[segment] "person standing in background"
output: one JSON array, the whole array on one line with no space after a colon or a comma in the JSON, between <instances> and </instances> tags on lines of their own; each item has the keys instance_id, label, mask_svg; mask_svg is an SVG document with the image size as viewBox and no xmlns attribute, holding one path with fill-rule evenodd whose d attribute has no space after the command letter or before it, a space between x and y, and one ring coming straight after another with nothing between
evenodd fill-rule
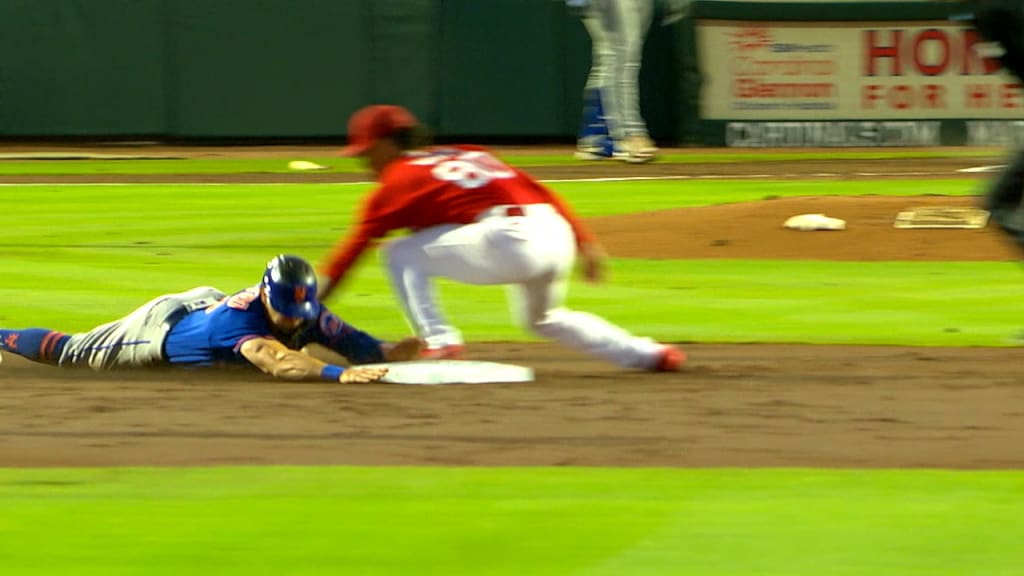
<instances>
[{"instance_id":1,"label":"person standing in background","mask_svg":"<svg viewBox=\"0 0 1024 576\"><path fill-rule=\"evenodd\" d=\"M1024 80L1024 0L971 0L959 3L959 10L950 15L952 20L965 22L973 26L984 40L997 44L1001 52L996 58L1003 67L1020 81ZM983 207L989 211L993 220L1020 248L1024 249L1024 148L1019 147L1008 160L1008 164L996 178L990 182L983 199Z\"/></svg>"},{"instance_id":2,"label":"person standing in background","mask_svg":"<svg viewBox=\"0 0 1024 576\"><path fill-rule=\"evenodd\" d=\"M654 18L655 0L566 0L567 6L580 12L583 23L592 41L592 61L583 96L583 113L582 124L577 143L576 158L589 160L616 158L631 163L641 163L653 161L659 150L651 139L640 111L638 83L645 39ZM665 10L662 23L669 24L682 18L689 0L665 0Z\"/></svg>"}]
</instances>

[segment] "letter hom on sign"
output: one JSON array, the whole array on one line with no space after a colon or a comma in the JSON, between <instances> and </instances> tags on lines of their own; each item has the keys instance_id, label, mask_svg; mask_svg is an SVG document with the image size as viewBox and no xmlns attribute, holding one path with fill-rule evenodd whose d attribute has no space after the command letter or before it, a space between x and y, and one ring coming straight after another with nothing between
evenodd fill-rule
<instances>
[{"instance_id":1,"label":"letter hom on sign","mask_svg":"<svg viewBox=\"0 0 1024 576\"><path fill-rule=\"evenodd\" d=\"M948 30L931 28L918 31L900 29L878 30L864 30L862 73L867 76L901 76L912 75L935 76L946 74L969 75L979 74L984 75L991 74L1000 68L998 61L991 57L981 55L975 47L981 41L976 32L970 29Z\"/></svg>"}]
</instances>

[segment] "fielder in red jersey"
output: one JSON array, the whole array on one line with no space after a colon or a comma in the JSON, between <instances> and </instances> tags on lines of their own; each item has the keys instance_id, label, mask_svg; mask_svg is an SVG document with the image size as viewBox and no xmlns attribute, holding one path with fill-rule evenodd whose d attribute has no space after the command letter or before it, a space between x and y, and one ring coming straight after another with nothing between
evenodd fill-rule
<instances>
[{"instance_id":1,"label":"fielder in red jersey","mask_svg":"<svg viewBox=\"0 0 1024 576\"><path fill-rule=\"evenodd\" d=\"M686 358L680 349L636 336L595 315L563 307L568 281L577 253L582 260L585 277L592 282L601 280L605 253L592 234L554 192L521 171L503 163L484 148L476 146L458 146L421 149L418 140L419 122L409 111L397 106L373 105L356 112L349 122L349 144L342 154L363 157L379 181L379 187L364 200L356 227L326 258L319 269L323 277L321 297L327 298L372 242L396 230L409 229L411 234L389 241L383 252L394 290L411 325L427 343L427 358L454 358L462 355L464 341L461 333L447 322L436 302L432 279L439 277L477 285L507 284L514 287L511 298L519 322L537 335L604 358L624 367L663 371L679 370Z\"/></svg>"}]
</instances>

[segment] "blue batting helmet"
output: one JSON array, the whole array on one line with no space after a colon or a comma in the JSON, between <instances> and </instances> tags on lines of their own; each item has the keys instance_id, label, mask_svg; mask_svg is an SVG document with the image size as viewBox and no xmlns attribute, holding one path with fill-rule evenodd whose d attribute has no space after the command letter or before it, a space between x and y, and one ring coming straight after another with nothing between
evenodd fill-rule
<instances>
[{"instance_id":1,"label":"blue batting helmet","mask_svg":"<svg viewBox=\"0 0 1024 576\"><path fill-rule=\"evenodd\" d=\"M282 315L312 320L319 316L320 304L317 298L317 278L313 267L300 257L282 254L275 257L268 263L261 285L264 289L273 308Z\"/></svg>"}]
</instances>

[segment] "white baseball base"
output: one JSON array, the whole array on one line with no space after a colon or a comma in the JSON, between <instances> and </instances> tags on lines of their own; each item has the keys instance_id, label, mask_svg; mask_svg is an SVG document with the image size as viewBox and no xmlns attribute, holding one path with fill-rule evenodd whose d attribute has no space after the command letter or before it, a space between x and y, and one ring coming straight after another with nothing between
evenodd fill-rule
<instances>
[{"instance_id":1,"label":"white baseball base","mask_svg":"<svg viewBox=\"0 0 1024 576\"><path fill-rule=\"evenodd\" d=\"M424 385L529 382L534 381L534 373L532 369L516 365L493 362L457 360L420 360L414 361L385 363L365 365L387 367L389 371L381 381L386 383Z\"/></svg>"}]
</instances>

